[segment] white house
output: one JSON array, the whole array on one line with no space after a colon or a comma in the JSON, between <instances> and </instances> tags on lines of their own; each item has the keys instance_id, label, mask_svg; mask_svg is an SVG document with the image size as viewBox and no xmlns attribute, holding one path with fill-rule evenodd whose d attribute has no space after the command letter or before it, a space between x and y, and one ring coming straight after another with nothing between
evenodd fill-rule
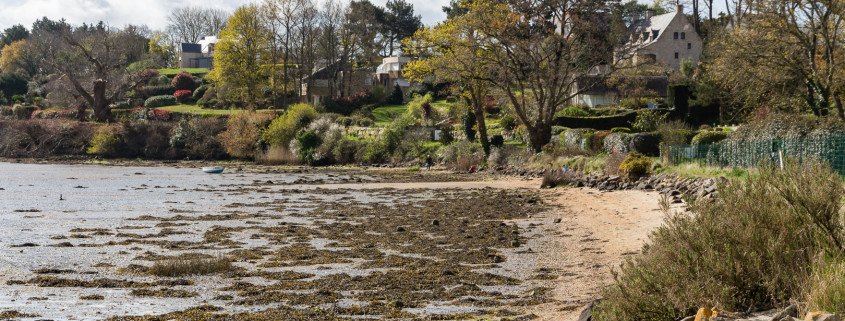
<instances>
[{"instance_id":1,"label":"white house","mask_svg":"<svg viewBox=\"0 0 845 321\"><path fill-rule=\"evenodd\" d=\"M217 36L205 36L197 44L187 43L181 43L179 47L179 68L213 68L213 61L214 47L218 40Z\"/></svg>"},{"instance_id":2,"label":"white house","mask_svg":"<svg viewBox=\"0 0 845 321\"><path fill-rule=\"evenodd\" d=\"M652 10L648 10L644 16L634 21L630 27L627 42L621 47L616 49L615 60L620 61L627 61L635 65L652 62L664 65L679 72L682 59L691 59L693 64L697 64L702 52L702 41L692 25L683 13L683 5L678 5L675 12L659 15L654 15Z\"/></svg>"}]
</instances>

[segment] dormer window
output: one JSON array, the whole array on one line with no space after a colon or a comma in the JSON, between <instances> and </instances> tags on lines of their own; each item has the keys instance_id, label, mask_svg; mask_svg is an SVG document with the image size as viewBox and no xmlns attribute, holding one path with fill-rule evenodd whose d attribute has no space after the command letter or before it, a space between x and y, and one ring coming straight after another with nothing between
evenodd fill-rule
<instances>
[{"instance_id":1,"label":"dormer window","mask_svg":"<svg viewBox=\"0 0 845 321\"><path fill-rule=\"evenodd\" d=\"M653 39L656 39L657 38L659 34L659 30L652 30L652 35Z\"/></svg>"},{"instance_id":2,"label":"dormer window","mask_svg":"<svg viewBox=\"0 0 845 321\"><path fill-rule=\"evenodd\" d=\"M685 39L685 32L681 32L680 35L680 39Z\"/></svg>"},{"instance_id":3,"label":"dormer window","mask_svg":"<svg viewBox=\"0 0 845 321\"><path fill-rule=\"evenodd\" d=\"M643 32L642 34L644 41L648 41L649 39L649 33L647 32Z\"/></svg>"},{"instance_id":4,"label":"dormer window","mask_svg":"<svg viewBox=\"0 0 845 321\"><path fill-rule=\"evenodd\" d=\"M674 32L673 37L675 39L679 39L679 34L678 32Z\"/></svg>"}]
</instances>

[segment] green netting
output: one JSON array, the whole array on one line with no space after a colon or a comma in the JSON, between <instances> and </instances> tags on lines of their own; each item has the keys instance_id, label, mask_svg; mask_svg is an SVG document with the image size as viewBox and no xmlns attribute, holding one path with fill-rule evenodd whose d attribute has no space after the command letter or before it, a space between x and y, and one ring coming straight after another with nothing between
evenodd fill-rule
<instances>
[{"instance_id":1,"label":"green netting","mask_svg":"<svg viewBox=\"0 0 845 321\"><path fill-rule=\"evenodd\" d=\"M726 167L755 167L763 161L778 163L781 157L789 157L801 160L809 159L826 161L831 164L832 168L841 174L845 174L845 134L835 134L828 136L760 141L724 142L712 144L684 145L676 145L669 148L670 158L674 164L697 162L703 165Z\"/></svg>"}]
</instances>

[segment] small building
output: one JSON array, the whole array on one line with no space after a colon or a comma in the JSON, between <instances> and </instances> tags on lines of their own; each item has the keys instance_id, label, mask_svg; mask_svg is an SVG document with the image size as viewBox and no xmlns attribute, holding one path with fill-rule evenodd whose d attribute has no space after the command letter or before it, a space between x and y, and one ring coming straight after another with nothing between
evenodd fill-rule
<instances>
[{"instance_id":1,"label":"small building","mask_svg":"<svg viewBox=\"0 0 845 321\"><path fill-rule=\"evenodd\" d=\"M648 10L644 16L634 21L628 29L628 37L626 43L615 50L614 60L618 62L628 62L634 65L653 63L660 64L680 72L680 65L682 60L691 59L693 64L697 64L702 53L703 42L692 25L683 13L683 5L678 5L675 12L655 16L653 10Z\"/></svg>"},{"instance_id":2,"label":"small building","mask_svg":"<svg viewBox=\"0 0 845 321\"><path fill-rule=\"evenodd\" d=\"M397 83L402 90L406 94L411 85L411 82L403 76L402 70L406 64L412 61L412 59L407 57L395 57L387 57L383 58L383 62L376 68L375 77L375 83L387 87L388 91L392 90Z\"/></svg>"},{"instance_id":3,"label":"small building","mask_svg":"<svg viewBox=\"0 0 845 321\"><path fill-rule=\"evenodd\" d=\"M300 91L301 101L313 104L318 105L326 98L342 96L368 90L373 85L372 70L355 70L349 71L349 65L338 62L330 63L326 61L320 61L316 65L311 75L302 79Z\"/></svg>"},{"instance_id":4,"label":"small building","mask_svg":"<svg viewBox=\"0 0 845 321\"><path fill-rule=\"evenodd\" d=\"M213 68L213 63L214 47L218 40L216 36L205 36L197 44L189 43L181 43L179 47L179 68Z\"/></svg>"},{"instance_id":5,"label":"small building","mask_svg":"<svg viewBox=\"0 0 845 321\"><path fill-rule=\"evenodd\" d=\"M600 75L586 75L577 78L573 86L573 93L578 93L573 99L572 104L584 105L595 108L618 104L625 97L660 98L666 98L668 94L668 78L664 76L612 77L608 77Z\"/></svg>"}]
</instances>

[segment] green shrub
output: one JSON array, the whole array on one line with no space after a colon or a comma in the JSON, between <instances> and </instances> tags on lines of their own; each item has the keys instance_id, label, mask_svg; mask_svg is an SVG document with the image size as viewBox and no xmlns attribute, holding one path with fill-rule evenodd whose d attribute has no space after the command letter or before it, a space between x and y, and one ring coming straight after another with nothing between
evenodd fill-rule
<instances>
[{"instance_id":1,"label":"green shrub","mask_svg":"<svg viewBox=\"0 0 845 321\"><path fill-rule=\"evenodd\" d=\"M464 133L468 141L474 142L476 139L476 129L475 131L476 123L476 118L474 113L468 108L462 119Z\"/></svg>"},{"instance_id":2,"label":"green shrub","mask_svg":"<svg viewBox=\"0 0 845 321\"><path fill-rule=\"evenodd\" d=\"M226 151L230 156L238 158L253 158L259 145L259 139L261 135L261 131L273 120L273 115L266 113L245 112L233 114L228 118L226 129L219 136L220 140Z\"/></svg>"},{"instance_id":3,"label":"green shrub","mask_svg":"<svg viewBox=\"0 0 845 321\"><path fill-rule=\"evenodd\" d=\"M630 133L631 131L631 129L627 127L615 127L611 129L611 133Z\"/></svg>"},{"instance_id":4,"label":"green shrub","mask_svg":"<svg viewBox=\"0 0 845 321\"><path fill-rule=\"evenodd\" d=\"M273 120L267 128L262 134L262 140L270 146L283 147L287 148L296 135L299 130L305 127L312 121L316 119L319 115L312 105L299 103L289 106L285 113Z\"/></svg>"},{"instance_id":5,"label":"green shrub","mask_svg":"<svg viewBox=\"0 0 845 321\"><path fill-rule=\"evenodd\" d=\"M513 117L509 116L504 116L500 119L499 123L502 128L506 130L512 130L516 127L516 122Z\"/></svg>"},{"instance_id":6,"label":"green shrub","mask_svg":"<svg viewBox=\"0 0 845 321\"><path fill-rule=\"evenodd\" d=\"M210 87L209 85L202 85L197 88L193 93L192 99L195 101L200 101L204 96Z\"/></svg>"},{"instance_id":7,"label":"green shrub","mask_svg":"<svg viewBox=\"0 0 845 321\"><path fill-rule=\"evenodd\" d=\"M667 200L663 206L667 214L664 224L652 233L641 254L623 264L613 283L602 291L603 300L594 311L595 320L677 320L694 313L695 309L715 305L729 311L744 311L776 306L785 306L790 299L801 297L808 284L816 257L840 258L845 242L841 217L842 199L845 194L841 178L830 170L829 166L806 160L800 163L788 159L783 169L766 165L759 167L759 174L718 184L715 199L691 199L686 211L670 213ZM824 274L825 267L816 265L816 272ZM826 294L818 293L819 302L825 302Z\"/></svg>"},{"instance_id":8,"label":"green shrub","mask_svg":"<svg viewBox=\"0 0 845 321\"><path fill-rule=\"evenodd\" d=\"M169 84L165 85L147 86L142 88L141 90L144 97L147 98L155 96L173 95L177 89Z\"/></svg>"},{"instance_id":9,"label":"green shrub","mask_svg":"<svg viewBox=\"0 0 845 321\"><path fill-rule=\"evenodd\" d=\"M454 133L454 127L450 125L449 126L445 126L441 127L440 139L440 143L445 146L450 144L455 140Z\"/></svg>"},{"instance_id":10,"label":"green shrub","mask_svg":"<svg viewBox=\"0 0 845 321\"><path fill-rule=\"evenodd\" d=\"M573 106L572 106L564 108L557 113L558 116L569 117L587 117L592 116L590 112L586 109L579 107Z\"/></svg>"},{"instance_id":11,"label":"green shrub","mask_svg":"<svg viewBox=\"0 0 845 321\"><path fill-rule=\"evenodd\" d=\"M698 134L693 137L690 143L694 145L701 144L710 144L720 142L728 137L728 133L719 131L706 131Z\"/></svg>"},{"instance_id":12,"label":"green shrub","mask_svg":"<svg viewBox=\"0 0 845 321\"><path fill-rule=\"evenodd\" d=\"M628 150L632 152L636 152L650 156L657 156L659 152L660 142L660 136L656 134L652 133L636 133L631 137Z\"/></svg>"},{"instance_id":13,"label":"green shrub","mask_svg":"<svg viewBox=\"0 0 845 321\"><path fill-rule=\"evenodd\" d=\"M177 103L176 98L172 95L164 95L160 96L154 96L147 99L144 104L144 107L152 108L175 105Z\"/></svg>"},{"instance_id":14,"label":"green shrub","mask_svg":"<svg viewBox=\"0 0 845 321\"><path fill-rule=\"evenodd\" d=\"M646 109L648 110L642 110L638 112L634 122L631 123L631 128L639 132L648 132L656 130L659 124L665 121L668 115L656 110Z\"/></svg>"},{"instance_id":15,"label":"green shrub","mask_svg":"<svg viewBox=\"0 0 845 321\"><path fill-rule=\"evenodd\" d=\"M301 162L311 165L315 164L314 152L316 148L320 145L321 141L320 136L313 130L308 130L303 132L296 136L297 141L298 145L299 157Z\"/></svg>"},{"instance_id":16,"label":"green shrub","mask_svg":"<svg viewBox=\"0 0 845 321\"><path fill-rule=\"evenodd\" d=\"M374 85L369 90L370 95L369 96L369 103L379 106L384 104L388 98L388 90L385 86L379 85Z\"/></svg>"},{"instance_id":17,"label":"green shrub","mask_svg":"<svg viewBox=\"0 0 845 321\"><path fill-rule=\"evenodd\" d=\"M104 125L97 128L97 129L89 144L89 148L87 149L87 153L102 156L111 157L117 155L118 149L120 146L121 140L118 134L118 129L113 125Z\"/></svg>"},{"instance_id":18,"label":"green shrub","mask_svg":"<svg viewBox=\"0 0 845 321\"><path fill-rule=\"evenodd\" d=\"M25 97L24 95L16 94L18 95L13 95L11 99L14 103L24 103L25 101Z\"/></svg>"},{"instance_id":19,"label":"green shrub","mask_svg":"<svg viewBox=\"0 0 845 321\"><path fill-rule=\"evenodd\" d=\"M619 167L619 171L621 175L625 176L628 181L635 181L641 177L649 175L652 165L651 159L642 154L634 152L635 153L629 153L627 158L623 161Z\"/></svg>"},{"instance_id":20,"label":"green shrub","mask_svg":"<svg viewBox=\"0 0 845 321\"><path fill-rule=\"evenodd\" d=\"M490 142L491 146L496 147L502 147L504 144L504 139L502 135L497 135L499 134L495 135L492 135L490 139Z\"/></svg>"},{"instance_id":21,"label":"green shrub","mask_svg":"<svg viewBox=\"0 0 845 321\"><path fill-rule=\"evenodd\" d=\"M395 84L393 89L390 95L387 99L387 103L389 104L398 105L402 104L404 99L404 95L400 87L397 82L397 84Z\"/></svg>"}]
</instances>

